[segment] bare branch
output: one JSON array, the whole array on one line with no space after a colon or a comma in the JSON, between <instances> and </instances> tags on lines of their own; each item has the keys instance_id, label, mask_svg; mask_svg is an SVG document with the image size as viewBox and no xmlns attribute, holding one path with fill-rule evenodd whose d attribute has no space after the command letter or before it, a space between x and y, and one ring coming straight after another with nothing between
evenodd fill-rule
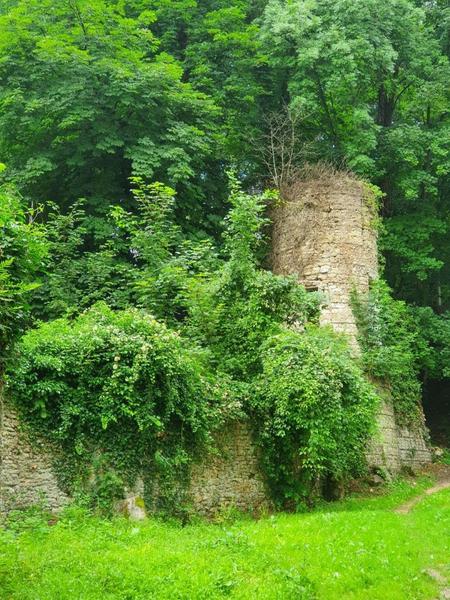
<instances>
[{"instance_id":1,"label":"bare branch","mask_svg":"<svg viewBox=\"0 0 450 600\"><path fill-rule=\"evenodd\" d=\"M299 112L286 106L282 111L270 114L266 120L266 133L258 145L263 157L263 162L275 187L280 190L287 188L296 178L297 172L305 162L308 154L308 144L301 138L300 131L301 121L307 117Z\"/></svg>"}]
</instances>

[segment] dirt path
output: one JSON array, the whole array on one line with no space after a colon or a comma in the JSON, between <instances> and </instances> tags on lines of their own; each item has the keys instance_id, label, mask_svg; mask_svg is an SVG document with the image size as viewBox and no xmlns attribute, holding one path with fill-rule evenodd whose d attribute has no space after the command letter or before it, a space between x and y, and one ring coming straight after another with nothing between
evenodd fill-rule
<instances>
[{"instance_id":1,"label":"dirt path","mask_svg":"<svg viewBox=\"0 0 450 600\"><path fill-rule=\"evenodd\" d=\"M450 479L446 481L442 481L434 486L428 489L422 494L412 499L395 509L395 512L399 514L406 514L410 512L412 508L422 501L425 497L433 494L445 489L450 488Z\"/></svg>"},{"instance_id":2,"label":"dirt path","mask_svg":"<svg viewBox=\"0 0 450 600\"><path fill-rule=\"evenodd\" d=\"M442 465L431 465L430 472L436 479L436 484L419 495L396 508L394 512L398 514L407 514L426 497L448 488L450 488L450 466ZM440 588L440 596L435 600L450 600L450 590L448 578L443 575L441 571L435 568L425 569L424 573L426 574L438 584Z\"/></svg>"},{"instance_id":3,"label":"dirt path","mask_svg":"<svg viewBox=\"0 0 450 600\"><path fill-rule=\"evenodd\" d=\"M439 597L434 600L446 600L450 599L450 588L447 587L448 581L446 577L442 575L440 571L432 568L422 571L437 583L441 589Z\"/></svg>"},{"instance_id":4,"label":"dirt path","mask_svg":"<svg viewBox=\"0 0 450 600\"><path fill-rule=\"evenodd\" d=\"M444 465L433 465L432 474L436 477L437 481L435 485L428 489L418 496L413 498L396 508L394 512L401 514L407 514L419 503L426 497L448 488L450 488L450 466Z\"/></svg>"}]
</instances>

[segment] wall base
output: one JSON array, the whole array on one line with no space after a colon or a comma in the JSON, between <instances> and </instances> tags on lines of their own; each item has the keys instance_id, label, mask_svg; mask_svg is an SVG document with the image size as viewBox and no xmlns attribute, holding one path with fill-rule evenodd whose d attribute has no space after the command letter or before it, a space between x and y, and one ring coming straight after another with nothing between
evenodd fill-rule
<instances>
[{"instance_id":1,"label":"wall base","mask_svg":"<svg viewBox=\"0 0 450 600\"><path fill-rule=\"evenodd\" d=\"M204 516L210 517L228 509L233 509L258 514L269 507L270 503L263 477L260 472L258 453L249 428L245 422L233 422L221 431L216 437L217 449L205 456L203 460L193 466L191 479L187 497L194 512ZM18 417L12 408L4 401L0 405L0 514L4 514L12 510L40 504L52 512L59 512L71 499L59 488L56 476L52 467L52 450L44 443L33 440L33 445L29 440L26 432L21 429ZM143 512L141 506L135 505L135 490L124 499L122 510L134 518L138 511L141 519ZM144 495L141 489L139 497Z\"/></svg>"},{"instance_id":2,"label":"wall base","mask_svg":"<svg viewBox=\"0 0 450 600\"><path fill-rule=\"evenodd\" d=\"M385 470L394 475L405 469L416 471L431 463L432 458L430 450L426 442L426 429L423 423L419 423L415 428L400 427L396 422L393 406L391 402L384 400L381 406L377 419L378 430L373 439L368 455L368 462L371 467Z\"/></svg>"}]
</instances>

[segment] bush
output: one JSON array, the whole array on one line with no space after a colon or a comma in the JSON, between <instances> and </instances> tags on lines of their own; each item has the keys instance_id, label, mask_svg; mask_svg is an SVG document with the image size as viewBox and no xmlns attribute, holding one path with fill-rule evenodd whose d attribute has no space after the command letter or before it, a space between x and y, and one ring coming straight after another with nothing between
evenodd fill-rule
<instances>
[{"instance_id":1,"label":"bush","mask_svg":"<svg viewBox=\"0 0 450 600\"><path fill-rule=\"evenodd\" d=\"M285 331L267 340L262 350L263 371L256 382L255 391L251 403L263 450L263 459L275 497L282 505L291 504L297 505L309 497L318 483L342 482L352 476L362 475L366 467L365 453L368 440L373 430L377 397L372 387L366 380L352 357L345 340L328 329L309 325L303 333Z\"/></svg>"},{"instance_id":2,"label":"bush","mask_svg":"<svg viewBox=\"0 0 450 600\"><path fill-rule=\"evenodd\" d=\"M239 379L249 381L261 371L261 346L270 336L279 332L281 326L288 324L303 327L307 321L317 319L319 311L317 295L309 293L291 277L277 276L267 271L255 269L247 278L244 286L238 285L236 281L227 271L228 262L222 272L212 280L197 284L195 301L191 299L191 305L187 328L188 334L209 349L212 363L214 367Z\"/></svg>"},{"instance_id":3,"label":"bush","mask_svg":"<svg viewBox=\"0 0 450 600\"><path fill-rule=\"evenodd\" d=\"M127 212L120 206L113 206L108 217L99 221L89 215L82 201L74 203L66 214L51 206L47 224L49 247L49 257L43 277L43 284L38 293L34 294L33 305L36 316L44 320L78 314L100 301L104 301L112 308L121 310L133 306L145 309L170 326L177 327L186 316L188 288L192 280L216 269L219 261L210 239L186 239L174 222L175 191L159 183L148 184L139 178L132 178L135 214Z\"/></svg>"},{"instance_id":4,"label":"bush","mask_svg":"<svg viewBox=\"0 0 450 600\"><path fill-rule=\"evenodd\" d=\"M210 380L205 377L199 354L192 346L187 349L177 333L171 331L152 317L136 310L114 312L104 304L99 304L74 320L61 319L42 325L26 334L18 347L17 361L10 373L9 386L16 404L24 418L39 433L59 444L81 465L92 464L97 452L107 457L111 468L124 476L125 483L132 484L135 477L143 471L158 471L162 464L174 472L188 465L179 461L180 455L191 457L196 447L208 441L209 432L218 419L219 412L214 402L215 392ZM103 459L101 473L103 480L110 480ZM88 468L83 477L88 480L92 475Z\"/></svg>"},{"instance_id":5,"label":"bush","mask_svg":"<svg viewBox=\"0 0 450 600\"><path fill-rule=\"evenodd\" d=\"M309 320L317 318L319 313L319 300L316 294L309 293L292 277L279 276L260 268L258 258L264 254L265 240L263 233L267 220L264 215L267 203L277 197L268 191L263 195L249 195L242 191L235 177L230 174L231 193L230 198L231 208L227 218L225 235L227 259L217 271L202 279L192 280L190 285L189 310L185 331L188 335L209 349L213 366L241 380L249 381L261 371L260 348L267 338L279 331L282 325L294 325L301 328Z\"/></svg>"}]
</instances>

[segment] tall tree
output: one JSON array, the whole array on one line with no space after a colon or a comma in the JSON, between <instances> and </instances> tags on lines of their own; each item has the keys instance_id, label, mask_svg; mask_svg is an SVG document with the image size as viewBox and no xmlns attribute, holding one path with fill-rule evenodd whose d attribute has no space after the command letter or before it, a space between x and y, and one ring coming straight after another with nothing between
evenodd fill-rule
<instances>
[{"instance_id":1,"label":"tall tree","mask_svg":"<svg viewBox=\"0 0 450 600\"><path fill-rule=\"evenodd\" d=\"M81 197L87 198L91 213L102 213L111 200L115 202L128 196L128 179L132 174L163 180L186 191L195 187L215 146L212 126L215 116L214 104L204 95L181 81L182 69L175 59L158 50L159 42L149 29L156 16L153 11L143 10L130 19L126 14L126 3L101 0L66 0L56 3L49 0L21 0L0 18L0 152L24 195L36 199L53 199L64 207Z\"/></svg>"}]
</instances>

